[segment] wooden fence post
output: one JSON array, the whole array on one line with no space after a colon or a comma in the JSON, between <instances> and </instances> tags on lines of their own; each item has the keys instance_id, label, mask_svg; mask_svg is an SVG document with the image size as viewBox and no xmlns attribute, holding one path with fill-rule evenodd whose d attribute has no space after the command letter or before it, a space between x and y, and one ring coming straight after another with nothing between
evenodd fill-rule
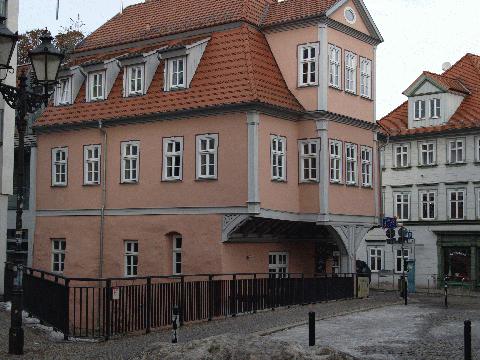
<instances>
[{"instance_id":1,"label":"wooden fence post","mask_svg":"<svg viewBox=\"0 0 480 360\"><path fill-rule=\"evenodd\" d=\"M230 310L232 317L235 317L236 315L236 275L233 275L233 279L230 284Z\"/></svg>"},{"instance_id":2,"label":"wooden fence post","mask_svg":"<svg viewBox=\"0 0 480 360\"><path fill-rule=\"evenodd\" d=\"M152 279L151 277L147 277L147 283L146 304L147 308L146 321L146 332L147 334L151 332L152 304L152 294L151 283Z\"/></svg>"},{"instance_id":3,"label":"wooden fence post","mask_svg":"<svg viewBox=\"0 0 480 360\"><path fill-rule=\"evenodd\" d=\"M108 341L110 337L111 333L111 310L110 312L111 306L111 295L112 297L111 290L111 280L107 278L106 283L106 300L105 309L106 313L105 320L106 324L105 325L106 329L105 334L105 340Z\"/></svg>"},{"instance_id":4,"label":"wooden fence post","mask_svg":"<svg viewBox=\"0 0 480 360\"><path fill-rule=\"evenodd\" d=\"M211 321L213 317L213 300L214 302L213 295L213 275L209 275L208 278L208 321Z\"/></svg>"},{"instance_id":5,"label":"wooden fence post","mask_svg":"<svg viewBox=\"0 0 480 360\"><path fill-rule=\"evenodd\" d=\"M180 303L180 326L183 326L184 322L185 312L185 285L184 276L181 276Z\"/></svg>"},{"instance_id":6,"label":"wooden fence post","mask_svg":"<svg viewBox=\"0 0 480 360\"><path fill-rule=\"evenodd\" d=\"M69 287L70 281L69 279L65 279L65 284L66 294L65 298L66 302L64 331L63 332L65 341L68 341L69 333L69 319L70 299L70 291Z\"/></svg>"}]
</instances>

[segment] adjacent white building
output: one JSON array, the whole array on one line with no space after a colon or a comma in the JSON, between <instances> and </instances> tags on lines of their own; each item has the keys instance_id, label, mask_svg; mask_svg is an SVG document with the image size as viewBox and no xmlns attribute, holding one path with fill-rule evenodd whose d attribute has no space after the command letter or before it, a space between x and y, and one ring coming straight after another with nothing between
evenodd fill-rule
<instances>
[{"instance_id":1,"label":"adjacent white building","mask_svg":"<svg viewBox=\"0 0 480 360\"><path fill-rule=\"evenodd\" d=\"M7 236L7 220L8 198L13 192L13 174L14 152L14 127L15 111L8 106L0 95L0 280L0 294L3 294L4 263L6 260ZM19 0L9 0L7 1L0 1L0 6L6 5L6 13L7 17L6 24L9 29L14 32L18 30L18 22ZM4 83L13 86L16 84L16 71L11 72L13 73L0 74L2 78L6 76ZM16 69L16 54L11 59L11 66Z\"/></svg>"},{"instance_id":2,"label":"adjacent white building","mask_svg":"<svg viewBox=\"0 0 480 360\"><path fill-rule=\"evenodd\" d=\"M381 153L382 171L382 203L385 216L396 218L414 233L415 243L407 246L403 256L415 261L415 277L417 286L435 285L438 280L448 276L451 280L475 285L479 284L480 272L480 56L468 54L452 66L447 65L442 75L424 72L404 93L409 99L378 122L384 132L384 147ZM390 283L396 280L403 269L402 253L399 245L387 245L384 229L374 229L365 237L356 257L367 262L373 273L373 282Z\"/></svg>"}]
</instances>

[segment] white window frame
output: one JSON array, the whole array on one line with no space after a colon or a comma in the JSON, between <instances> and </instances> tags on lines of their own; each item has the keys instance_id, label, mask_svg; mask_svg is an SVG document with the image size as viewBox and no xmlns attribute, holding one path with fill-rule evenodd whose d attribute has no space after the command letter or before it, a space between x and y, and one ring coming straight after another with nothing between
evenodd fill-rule
<instances>
[{"instance_id":1,"label":"white window frame","mask_svg":"<svg viewBox=\"0 0 480 360\"><path fill-rule=\"evenodd\" d=\"M437 119L441 117L441 99L439 98L433 98L429 100L430 107L430 118L435 119Z\"/></svg>"},{"instance_id":2,"label":"white window frame","mask_svg":"<svg viewBox=\"0 0 480 360\"><path fill-rule=\"evenodd\" d=\"M320 139L309 139L307 140L299 140L299 162L300 182L304 183L309 182L319 182L320 144Z\"/></svg>"},{"instance_id":3,"label":"white window frame","mask_svg":"<svg viewBox=\"0 0 480 360\"><path fill-rule=\"evenodd\" d=\"M351 143L345 143L346 167L346 185L356 185L358 180L358 145Z\"/></svg>"},{"instance_id":4,"label":"white window frame","mask_svg":"<svg viewBox=\"0 0 480 360\"><path fill-rule=\"evenodd\" d=\"M454 139L448 139L447 142L447 149L448 163L451 164L461 164L465 163L466 155L466 148L465 144L466 144L465 138L456 138ZM455 151L455 159L452 158L452 152ZM461 158L459 161L459 154L461 152ZM460 143L462 145L459 147Z\"/></svg>"},{"instance_id":5,"label":"white window frame","mask_svg":"<svg viewBox=\"0 0 480 360\"><path fill-rule=\"evenodd\" d=\"M105 71L101 70L103 71L100 71L92 72L88 74L89 89L89 101L95 101L104 100L105 98L105 79L106 81ZM98 83L98 79L97 81L97 85L95 85L95 78L97 77L102 79L101 84L100 86ZM97 94L95 97L94 94L94 87L97 87Z\"/></svg>"},{"instance_id":6,"label":"white window frame","mask_svg":"<svg viewBox=\"0 0 480 360\"><path fill-rule=\"evenodd\" d=\"M172 240L172 274L175 275L181 275L183 270L182 267L183 267L182 258L183 237L181 235L177 234L178 235L173 235ZM177 270L177 265L180 265L180 271ZM178 246L178 241L180 241L180 246Z\"/></svg>"},{"instance_id":7,"label":"white window frame","mask_svg":"<svg viewBox=\"0 0 480 360\"><path fill-rule=\"evenodd\" d=\"M319 54L319 43L311 43L303 45L299 45L298 50L298 86L313 86L318 85ZM307 79L305 82L304 76L307 75ZM305 57L305 49L307 52L307 57ZM312 81L312 74L314 78ZM312 51L314 52L312 57Z\"/></svg>"},{"instance_id":8,"label":"white window frame","mask_svg":"<svg viewBox=\"0 0 480 360\"><path fill-rule=\"evenodd\" d=\"M60 105L67 105L72 103L72 78L70 77L63 77L65 78L60 78L58 81L57 92L58 90L57 99L57 104Z\"/></svg>"},{"instance_id":9,"label":"white window frame","mask_svg":"<svg viewBox=\"0 0 480 360\"><path fill-rule=\"evenodd\" d=\"M286 162L287 158L287 141L286 137L278 135L271 135L270 137L271 167L270 165L271 173L271 181L286 181L287 177L286 173L287 171L287 166ZM279 144L282 145L280 150Z\"/></svg>"},{"instance_id":10,"label":"white window frame","mask_svg":"<svg viewBox=\"0 0 480 360\"><path fill-rule=\"evenodd\" d=\"M53 273L62 274L64 271L65 264L66 246L66 239L51 239L51 245L52 253L51 262L52 260L51 267Z\"/></svg>"},{"instance_id":11,"label":"white window frame","mask_svg":"<svg viewBox=\"0 0 480 360\"><path fill-rule=\"evenodd\" d=\"M342 53L342 49L335 45L329 43L329 85L334 88L341 89L342 69L341 65Z\"/></svg>"},{"instance_id":12,"label":"white window frame","mask_svg":"<svg viewBox=\"0 0 480 360\"><path fill-rule=\"evenodd\" d=\"M414 103L414 120L424 120L426 117L426 100L420 100L415 100Z\"/></svg>"},{"instance_id":13,"label":"white window frame","mask_svg":"<svg viewBox=\"0 0 480 360\"><path fill-rule=\"evenodd\" d=\"M475 190L476 196L476 215L477 219L480 219L480 188L476 188Z\"/></svg>"},{"instance_id":14,"label":"white window frame","mask_svg":"<svg viewBox=\"0 0 480 360\"><path fill-rule=\"evenodd\" d=\"M145 86L145 64L135 64L137 65L126 66L126 84L127 96L143 95ZM134 88L131 87L134 83Z\"/></svg>"},{"instance_id":15,"label":"white window frame","mask_svg":"<svg viewBox=\"0 0 480 360\"><path fill-rule=\"evenodd\" d=\"M371 271L372 272L376 273L384 269L384 248L382 247L368 247L368 266L370 267ZM373 264L372 262L373 259Z\"/></svg>"},{"instance_id":16,"label":"white window frame","mask_svg":"<svg viewBox=\"0 0 480 360\"><path fill-rule=\"evenodd\" d=\"M432 166L436 164L437 152L436 146L436 142L434 141L426 141L422 142L419 142L419 164L422 166ZM426 163L424 160L424 154L426 154ZM430 162L430 153L432 157Z\"/></svg>"},{"instance_id":17,"label":"white window frame","mask_svg":"<svg viewBox=\"0 0 480 360\"><path fill-rule=\"evenodd\" d=\"M400 248L396 248L395 251L395 262L394 269L397 274L403 273L403 271L407 271L407 269L405 266L405 260L408 260L410 256L410 249L408 248L404 248L403 251L403 257L402 254L402 249ZM400 269L398 266L398 262L399 258L401 260L400 265Z\"/></svg>"},{"instance_id":18,"label":"white window frame","mask_svg":"<svg viewBox=\"0 0 480 360\"><path fill-rule=\"evenodd\" d=\"M354 53L349 51L345 51L345 91L353 94L357 93L357 62L358 56Z\"/></svg>"},{"instance_id":19,"label":"white window frame","mask_svg":"<svg viewBox=\"0 0 480 360\"><path fill-rule=\"evenodd\" d=\"M85 145L84 148L84 185L97 185L101 183L101 145ZM97 152L97 156L95 156L95 152Z\"/></svg>"},{"instance_id":20,"label":"white window frame","mask_svg":"<svg viewBox=\"0 0 480 360\"><path fill-rule=\"evenodd\" d=\"M289 252L269 252L268 256L268 271L272 276L279 277L284 277L288 276L289 268Z\"/></svg>"},{"instance_id":21,"label":"white window frame","mask_svg":"<svg viewBox=\"0 0 480 360\"><path fill-rule=\"evenodd\" d=\"M398 221L406 221L410 220L411 212L411 194L408 192L396 192L393 194L394 198L394 214ZM398 210L400 205L400 213ZM405 205L406 207L406 215L405 212Z\"/></svg>"},{"instance_id":22,"label":"white window frame","mask_svg":"<svg viewBox=\"0 0 480 360\"><path fill-rule=\"evenodd\" d=\"M196 135L196 155L196 161L197 179L217 179L218 155L218 134L205 134L201 135ZM202 143L206 143L206 147L202 148ZM213 172L211 172L211 166L213 166ZM211 147L211 143L213 140L213 147Z\"/></svg>"},{"instance_id":23,"label":"white window frame","mask_svg":"<svg viewBox=\"0 0 480 360\"><path fill-rule=\"evenodd\" d=\"M437 192L434 190L424 190L419 192L419 216L421 220L435 220L437 216ZM427 216L424 216L424 206L426 206L427 212ZM433 215L430 210L433 204ZM433 200L431 199L431 195L433 195ZM425 201L424 196L427 196Z\"/></svg>"},{"instance_id":24,"label":"white window frame","mask_svg":"<svg viewBox=\"0 0 480 360\"><path fill-rule=\"evenodd\" d=\"M125 240L124 243L124 273L126 277L134 277L138 276L139 252L139 246L138 241L134 240Z\"/></svg>"},{"instance_id":25,"label":"white window frame","mask_svg":"<svg viewBox=\"0 0 480 360\"><path fill-rule=\"evenodd\" d=\"M183 137L171 137L163 139L163 170L162 181L181 181L183 178L183 156L184 148ZM178 169L178 174L175 174L175 169ZM169 151L169 146L171 143L172 147ZM179 145L179 149L177 151L177 144ZM171 170L171 174L169 175L169 170Z\"/></svg>"},{"instance_id":26,"label":"white window frame","mask_svg":"<svg viewBox=\"0 0 480 360\"><path fill-rule=\"evenodd\" d=\"M361 165L362 187L373 187L373 148L366 146L361 146Z\"/></svg>"},{"instance_id":27,"label":"white window frame","mask_svg":"<svg viewBox=\"0 0 480 360\"><path fill-rule=\"evenodd\" d=\"M140 141L125 141L121 143L121 183L138 183L139 179L140 161ZM137 150L136 154L132 154L132 150L135 146ZM130 153L127 155L127 149L130 149ZM126 172L128 171L128 177L126 173ZM136 166L132 166L133 163ZM129 165L127 168L127 164ZM135 174L135 176L132 175Z\"/></svg>"},{"instance_id":28,"label":"white window frame","mask_svg":"<svg viewBox=\"0 0 480 360\"><path fill-rule=\"evenodd\" d=\"M167 60L167 66L168 74L167 78L168 84L167 90L181 89L186 88L187 80L187 61L186 56L181 56L179 57L171 58ZM178 71L178 65L181 61L182 65L182 71ZM182 82L178 81L178 75L182 73ZM177 66L175 72L175 63ZM177 76L175 79L175 73Z\"/></svg>"},{"instance_id":29,"label":"white window frame","mask_svg":"<svg viewBox=\"0 0 480 360\"><path fill-rule=\"evenodd\" d=\"M447 208L448 219L451 220L463 220L466 218L467 206L467 193L466 189L448 189L447 192L447 202L448 210ZM455 209L457 217L452 216L452 202L456 203ZM462 203L462 217L458 217L458 215L460 207L459 204ZM452 201L452 194L456 193L456 199ZM462 193L460 194L464 195L462 197L462 201L459 200L458 194Z\"/></svg>"},{"instance_id":30,"label":"white window frame","mask_svg":"<svg viewBox=\"0 0 480 360\"><path fill-rule=\"evenodd\" d=\"M360 57L360 96L368 99L372 99L372 60L362 57Z\"/></svg>"},{"instance_id":31,"label":"white window frame","mask_svg":"<svg viewBox=\"0 0 480 360\"><path fill-rule=\"evenodd\" d=\"M343 146L342 141L338 140L330 139L329 142L329 156L330 162L329 166L330 176L330 183L342 183L342 173L343 157L342 150Z\"/></svg>"},{"instance_id":32,"label":"white window frame","mask_svg":"<svg viewBox=\"0 0 480 360\"><path fill-rule=\"evenodd\" d=\"M480 162L480 136L476 136L474 142L475 140L475 160L476 162Z\"/></svg>"},{"instance_id":33,"label":"white window frame","mask_svg":"<svg viewBox=\"0 0 480 360\"><path fill-rule=\"evenodd\" d=\"M52 166L51 170L52 176L52 186L67 186L68 182L68 147L58 147L52 149ZM56 155L59 153L64 153L64 158L57 160ZM57 172L57 165L61 169L63 166L63 171ZM60 175L60 180L57 180L57 175ZM61 178L63 173L64 179Z\"/></svg>"},{"instance_id":34,"label":"white window frame","mask_svg":"<svg viewBox=\"0 0 480 360\"><path fill-rule=\"evenodd\" d=\"M396 168L406 168L410 166L410 144L406 143L401 143L403 144L395 144L393 147L394 151L393 153L394 159L394 163ZM399 154L397 149L401 149L400 153ZM398 155L400 155L400 162L399 164L399 159Z\"/></svg>"}]
</instances>

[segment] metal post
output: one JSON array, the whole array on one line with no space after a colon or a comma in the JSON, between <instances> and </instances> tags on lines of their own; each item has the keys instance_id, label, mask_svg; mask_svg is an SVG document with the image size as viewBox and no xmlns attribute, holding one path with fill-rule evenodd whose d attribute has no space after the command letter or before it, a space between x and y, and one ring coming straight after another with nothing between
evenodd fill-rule
<instances>
[{"instance_id":1,"label":"metal post","mask_svg":"<svg viewBox=\"0 0 480 360\"><path fill-rule=\"evenodd\" d=\"M65 341L68 341L69 333L69 319L70 299L70 289L69 287L70 281L69 279L65 279L66 299L66 306L65 317L64 330L63 332Z\"/></svg>"},{"instance_id":2,"label":"metal post","mask_svg":"<svg viewBox=\"0 0 480 360\"><path fill-rule=\"evenodd\" d=\"M301 276L302 282L302 305L305 305L305 277L303 272L302 274L302 278Z\"/></svg>"},{"instance_id":3,"label":"metal post","mask_svg":"<svg viewBox=\"0 0 480 360\"><path fill-rule=\"evenodd\" d=\"M403 290L402 288L404 299L404 305L408 305L408 289L405 274L405 265L404 252L405 232L405 228L402 227L400 233L401 250L402 270L402 276Z\"/></svg>"},{"instance_id":4,"label":"metal post","mask_svg":"<svg viewBox=\"0 0 480 360\"><path fill-rule=\"evenodd\" d=\"M230 287L230 308L231 316L234 317L236 316L236 275L233 275L233 279L231 280Z\"/></svg>"},{"instance_id":5,"label":"metal post","mask_svg":"<svg viewBox=\"0 0 480 360\"><path fill-rule=\"evenodd\" d=\"M177 330L179 326L180 321L179 320L180 315L180 311L178 307L176 306L175 305L173 309L172 324L172 343L178 343L178 337Z\"/></svg>"},{"instance_id":6,"label":"metal post","mask_svg":"<svg viewBox=\"0 0 480 360\"><path fill-rule=\"evenodd\" d=\"M471 336L471 321L469 320L465 320L464 323L464 359L467 360L472 360Z\"/></svg>"},{"instance_id":7,"label":"metal post","mask_svg":"<svg viewBox=\"0 0 480 360\"><path fill-rule=\"evenodd\" d=\"M147 334L151 332L152 309L152 300L151 281L152 281L151 277L147 277L147 281L146 304L147 308L146 315L146 332Z\"/></svg>"},{"instance_id":8,"label":"metal post","mask_svg":"<svg viewBox=\"0 0 480 360\"><path fill-rule=\"evenodd\" d=\"M309 346L315 346L315 312L309 312Z\"/></svg>"},{"instance_id":9,"label":"metal post","mask_svg":"<svg viewBox=\"0 0 480 360\"><path fill-rule=\"evenodd\" d=\"M253 274L253 313L257 313L258 296L257 283L257 278L256 274L257 273Z\"/></svg>"},{"instance_id":10,"label":"metal post","mask_svg":"<svg viewBox=\"0 0 480 360\"><path fill-rule=\"evenodd\" d=\"M184 276L181 276L181 292L180 297L181 297L180 301L179 318L179 322L180 326L183 326L185 313L185 285Z\"/></svg>"},{"instance_id":11,"label":"metal post","mask_svg":"<svg viewBox=\"0 0 480 360\"><path fill-rule=\"evenodd\" d=\"M111 306L111 296L112 298L111 290L112 292L111 285L111 280L107 278L106 283L106 300L105 313L106 311L105 320L106 324L105 325L106 330L105 333L105 341L109 340L111 332L111 310L110 312Z\"/></svg>"},{"instance_id":12,"label":"metal post","mask_svg":"<svg viewBox=\"0 0 480 360\"><path fill-rule=\"evenodd\" d=\"M447 277L445 277L444 280L444 304L447 309L448 307L448 288Z\"/></svg>"},{"instance_id":13,"label":"metal post","mask_svg":"<svg viewBox=\"0 0 480 360\"><path fill-rule=\"evenodd\" d=\"M209 275L208 278L208 321L211 321L213 317L213 275Z\"/></svg>"}]
</instances>

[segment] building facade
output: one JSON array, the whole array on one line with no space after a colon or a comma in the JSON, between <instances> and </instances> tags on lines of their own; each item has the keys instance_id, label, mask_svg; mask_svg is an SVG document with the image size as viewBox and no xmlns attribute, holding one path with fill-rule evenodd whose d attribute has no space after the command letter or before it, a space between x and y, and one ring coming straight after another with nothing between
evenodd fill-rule
<instances>
[{"instance_id":1,"label":"building facade","mask_svg":"<svg viewBox=\"0 0 480 360\"><path fill-rule=\"evenodd\" d=\"M476 285L480 274L480 150L480 56L467 54L454 65L444 64L446 71L440 75L425 71L404 93L409 99L379 122L385 133L382 155L382 197L386 216L394 216L414 233L415 243L408 245L403 256L415 260L415 275L418 286L433 286L446 276L451 280ZM386 245L385 231L377 229L368 234L358 253L358 257L368 261L369 265L381 278L373 281L389 282L404 269L400 245Z\"/></svg>"},{"instance_id":2,"label":"building facade","mask_svg":"<svg viewBox=\"0 0 480 360\"><path fill-rule=\"evenodd\" d=\"M14 153L15 111L9 107L0 95L0 264L6 262L7 238L7 217L9 197L13 192L13 175ZM6 25L12 32L16 32L18 28L18 18L19 4L18 0L12 0L8 1L0 1L0 12L5 8L6 20ZM16 71L0 74L2 78L5 76L3 83L11 86L16 86ZM15 52L9 65L16 69L16 57ZM4 266L0 266L0 278L3 279L4 270ZM4 285L2 280L0 283L0 294L3 294L3 289Z\"/></svg>"},{"instance_id":3,"label":"building facade","mask_svg":"<svg viewBox=\"0 0 480 360\"><path fill-rule=\"evenodd\" d=\"M37 213L33 267L76 276L129 276L155 274L229 273L236 272L278 273L287 272L355 272L355 253L365 233L378 222L380 205L377 134L375 119L375 48L383 40L361 0L289 0L281 2L265 0L180 2L151 0L125 9L85 39L60 74L60 81L53 102L36 122L37 144Z\"/></svg>"}]
</instances>

